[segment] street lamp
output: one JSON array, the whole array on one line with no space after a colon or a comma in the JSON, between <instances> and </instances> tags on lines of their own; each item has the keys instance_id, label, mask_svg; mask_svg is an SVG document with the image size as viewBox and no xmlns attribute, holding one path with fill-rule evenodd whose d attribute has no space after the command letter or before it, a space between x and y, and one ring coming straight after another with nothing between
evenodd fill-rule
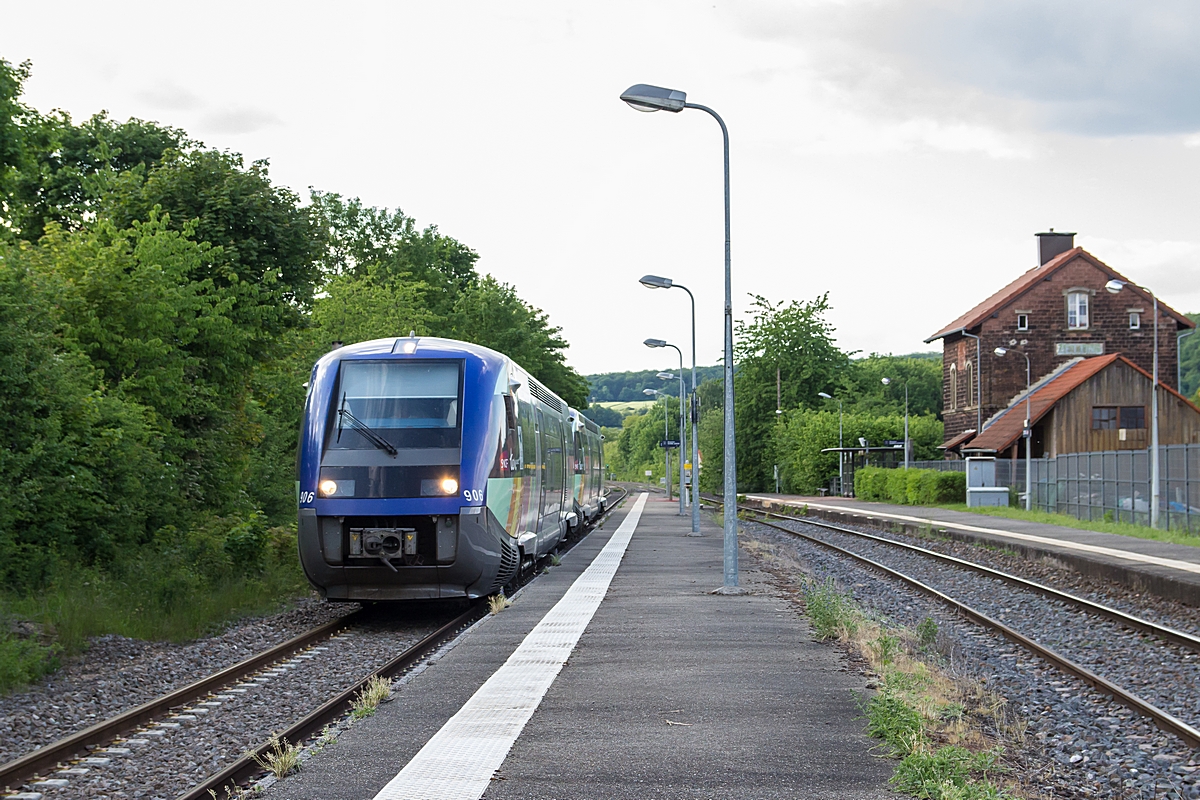
<instances>
[{"instance_id":1,"label":"street lamp","mask_svg":"<svg viewBox=\"0 0 1200 800\"><path fill-rule=\"evenodd\" d=\"M905 392L904 440L904 458L903 467L907 470L909 466L909 407L908 386L911 379L907 379L904 384ZM884 385L888 385L892 382L890 378L885 377L880 380Z\"/></svg>"},{"instance_id":2,"label":"street lamp","mask_svg":"<svg viewBox=\"0 0 1200 800\"><path fill-rule=\"evenodd\" d=\"M668 412L669 408L666 393L652 388L645 388L642 393L651 396L663 395L664 399L664 436L665 480L667 499L670 500L671 491L670 482L671 477L670 472L670 451L665 442L669 439L669 416Z\"/></svg>"},{"instance_id":3,"label":"street lamp","mask_svg":"<svg viewBox=\"0 0 1200 800\"><path fill-rule=\"evenodd\" d=\"M686 516L685 504L684 473L683 459L686 452L686 439L684 433L684 414L683 397L685 393L685 388L682 375L683 369L682 353L678 347L660 339L646 339L643 343L647 346L653 348L668 348L675 349L679 357L680 369L679 382L680 444L681 452L679 460L679 493L680 505L679 516ZM670 373L660 372L657 377L666 380L676 379L676 376Z\"/></svg>"},{"instance_id":4,"label":"street lamp","mask_svg":"<svg viewBox=\"0 0 1200 800\"><path fill-rule=\"evenodd\" d=\"M1158 403L1159 320L1157 296L1144 286L1136 286L1152 297L1153 302L1154 324L1153 367L1151 402L1152 407L1151 448L1151 494L1150 523L1152 528L1158 528L1160 496L1160 471ZM1126 281L1115 279L1106 282L1105 289L1111 294L1117 294L1130 284Z\"/></svg>"},{"instance_id":5,"label":"street lamp","mask_svg":"<svg viewBox=\"0 0 1200 800\"><path fill-rule=\"evenodd\" d=\"M842 401L839 397L837 400L839 408L839 495L844 495L844 472L843 468L844 454L842 451L843 445L843 420ZM823 392L818 392L818 396L830 400L834 399L830 394Z\"/></svg>"},{"instance_id":6,"label":"street lamp","mask_svg":"<svg viewBox=\"0 0 1200 800\"><path fill-rule=\"evenodd\" d=\"M1023 355L1027 363L1027 378L1026 411L1023 433L1025 439L1026 451L1026 490L1025 507L1026 511L1032 511L1031 474L1031 450L1032 440L1031 417L1031 362L1029 356L1022 351L1013 351ZM997 347L994 351L996 356L1003 357L1010 351L1006 347Z\"/></svg>"},{"instance_id":7,"label":"street lamp","mask_svg":"<svg viewBox=\"0 0 1200 800\"><path fill-rule=\"evenodd\" d=\"M639 282L649 288L681 288L687 293L691 301L692 363L692 375L691 398L689 405L691 409L691 466L692 475L691 492L689 500L692 510L692 533L698 534L700 530L699 518L698 487L698 432L697 359L695 325L695 297L688 288L667 278L653 275L644 275Z\"/></svg>"},{"instance_id":8,"label":"street lamp","mask_svg":"<svg viewBox=\"0 0 1200 800\"><path fill-rule=\"evenodd\" d=\"M686 443L684 423L684 417L683 396L685 392L685 387L682 375L682 356L680 353L680 373L678 377L670 372L658 372L656 376L663 380L679 380L679 444L681 451L679 459L679 516L686 516L684 480L684 456L686 452ZM667 347L675 347L668 344Z\"/></svg>"},{"instance_id":9,"label":"street lamp","mask_svg":"<svg viewBox=\"0 0 1200 800\"><path fill-rule=\"evenodd\" d=\"M637 84L622 92L621 99L638 111L651 111L664 110L676 113L686 108L704 111L713 117L721 128L723 139L724 174L725 248L724 368L724 567L723 586L719 591L734 593L738 585L736 458L734 418L734 384L733 329L731 274L729 139L727 127L719 115L713 110L705 106L686 102L686 93L668 88Z\"/></svg>"}]
</instances>

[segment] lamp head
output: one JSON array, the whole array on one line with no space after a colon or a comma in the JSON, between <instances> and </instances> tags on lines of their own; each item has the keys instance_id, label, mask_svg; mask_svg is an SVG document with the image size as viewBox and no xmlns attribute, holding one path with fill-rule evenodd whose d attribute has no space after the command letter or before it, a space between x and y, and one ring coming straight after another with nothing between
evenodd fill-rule
<instances>
[{"instance_id":1,"label":"lamp head","mask_svg":"<svg viewBox=\"0 0 1200 800\"><path fill-rule=\"evenodd\" d=\"M1105 290L1112 294L1117 294L1126 286L1126 282L1118 279L1112 279L1105 284Z\"/></svg>"},{"instance_id":2,"label":"lamp head","mask_svg":"<svg viewBox=\"0 0 1200 800\"><path fill-rule=\"evenodd\" d=\"M642 390L644 394L653 396L659 394L659 391L651 388L646 388Z\"/></svg>"},{"instance_id":3,"label":"lamp head","mask_svg":"<svg viewBox=\"0 0 1200 800\"><path fill-rule=\"evenodd\" d=\"M673 373L667 372L658 372L656 376L663 380L673 380L677 378Z\"/></svg>"},{"instance_id":4,"label":"lamp head","mask_svg":"<svg viewBox=\"0 0 1200 800\"><path fill-rule=\"evenodd\" d=\"M996 347L994 350L995 355L1001 357L1005 356L1008 351L1008 349L1004 347Z\"/></svg>"},{"instance_id":5,"label":"lamp head","mask_svg":"<svg viewBox=\"0 0 1200 800\"><path fill-rule=\"evenodd\" d=\"M892 380L888 377L882 377L881 381L883 385L890 385L891 381Z\"/></svg>"},{"instance_id":6,"label":"lamp head","mask_svg":"<svg viewBox=\"0 0 1200 800\"><path fill-rule=\"evenodd\" d=\"M666 347L669 345L665 340L649 338L644 341L644 345L653 348L659 348Z\"/></svg>"},{"instance_id":7,"label":"lamp head","mask_svg":"<svg viewBox=\"0 0 1200 800\"><path fill-rule=\"evenodd\" d=\"M649 288L671 288L674 282L670 279L654 275L646 275L638 280L643 285Z\"/></svg>"},{"instance_id":8,"label":"lamp head","mask_svg":"<svg viewBox=\"0 0 1200 800\"><path fill-rule=\"evenodd\" d=\"M823 392L818 392L818 396L823 398L826 399L833 399L831 395L827 393Z\"/></svg>"},{"instance_id":9,"label":"lamp head","mask_svg":"<svg viewBox=\"0 0 1200 800\"><path fill-rule=\"evenodd\" d=\"M686 101L686 93L679 91L657 86L642 84L638 84L628 88L619 98L636 110L648 112L660 110L665 110L676 113L684 109Z\"/></svg>"}]
</instances>

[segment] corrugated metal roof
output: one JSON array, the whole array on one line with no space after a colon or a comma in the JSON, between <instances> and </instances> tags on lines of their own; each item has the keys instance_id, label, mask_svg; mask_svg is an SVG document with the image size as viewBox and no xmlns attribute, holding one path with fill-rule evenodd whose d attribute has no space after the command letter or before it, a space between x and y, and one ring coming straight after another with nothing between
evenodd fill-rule
<instances>
[{"instance_id":1,"label":"corrugated metal roof","mask_svg":"<svg viewBox=\"0 0 1200 800\"><path fill-rule=\"evenodd\" d=\"M1083 257L1109 276L1128 283L1128 289L1135 292L1147 302L1152 303L1152 298L1127 279L1080 247L1075 247L1055 257L1043 265L1028 271L925 340L929 343L952 333L975 327L1000 308L1012 301L1077 257ZM1159 309L1170 315L1186 327L1195 327L1195 323L1185 316L1167 306L1159 300Z\"/></svg>"}]
</instances>

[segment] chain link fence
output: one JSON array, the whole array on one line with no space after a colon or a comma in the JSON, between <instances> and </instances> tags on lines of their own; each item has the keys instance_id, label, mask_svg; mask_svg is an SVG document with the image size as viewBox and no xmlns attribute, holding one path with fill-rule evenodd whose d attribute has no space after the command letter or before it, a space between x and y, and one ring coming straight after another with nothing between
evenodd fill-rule
<instances>
[{"instance_id":1,"label":"chain link fence","mask_svg":"<svg viewBox=\"0 0 1200 800\"><path fill-rule=\"evenodd\" d=\"M1148 525L1150 517L1150 450L1138 450L1067 454L1050 459L1031 460L1033 501L1035 507L1046 511L1069 514L1079 519L1119 521ZM1200 444L1163 446L1159 448L1160 468L1160 526L1200 533ZM1026 461L996 458L996 480L998 486L1014 487L1024 493ZM920 461L911 463L911 467L947 471L965 471L966 461Z\"/></svg>"}]
</instances>

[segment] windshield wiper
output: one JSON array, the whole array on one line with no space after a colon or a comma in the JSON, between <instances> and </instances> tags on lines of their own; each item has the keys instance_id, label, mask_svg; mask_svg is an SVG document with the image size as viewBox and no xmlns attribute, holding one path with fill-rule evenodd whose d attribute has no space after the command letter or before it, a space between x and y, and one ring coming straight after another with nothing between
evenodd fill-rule
<instances>
[{"instance_id":1,"label":"windshield wiper","mask_svg":"<svg viewBox=\"0 0 1200 800\"><path fill-rule=\"evenodd\" d=\"M349 423L351 428L357 431L378 448L384 450L391 456L396 457L398 453L397 449L368 425L355 417L351 412L343 408L338 410L339 418L339 439L343 419Z\"/></svg>"}]
</instances>

